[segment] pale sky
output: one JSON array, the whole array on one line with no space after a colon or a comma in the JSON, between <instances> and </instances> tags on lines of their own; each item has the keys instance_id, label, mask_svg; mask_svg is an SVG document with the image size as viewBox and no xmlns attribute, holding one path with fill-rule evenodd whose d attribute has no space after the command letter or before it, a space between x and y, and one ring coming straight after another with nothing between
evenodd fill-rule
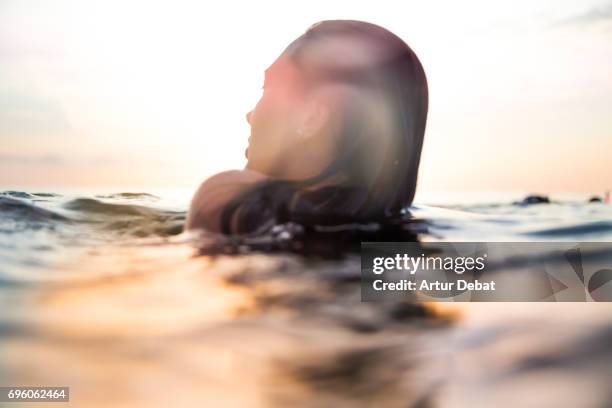
<instances>
[{"instance_id":1,"label":"pale sky","mask_svg":"<svg viewBox=\"0 0 612 408\"><path fill-rule=\"evenodd\" d=\"M195 187L205 177L223 169L242 168L249 130L244 116L260 95L264 71L289 43L317 21L328 19L359 19L382 25L402 37L419 55L430 84L430 110L419 182L422 191L466 190L577 191L600 192L612 184L612 2L587 0L505 1L320 1L286 2L272 1L216 2L190 1L58 1L0 0L0 186L26 186L139 187Z\"/></svg>"}]
</instances>

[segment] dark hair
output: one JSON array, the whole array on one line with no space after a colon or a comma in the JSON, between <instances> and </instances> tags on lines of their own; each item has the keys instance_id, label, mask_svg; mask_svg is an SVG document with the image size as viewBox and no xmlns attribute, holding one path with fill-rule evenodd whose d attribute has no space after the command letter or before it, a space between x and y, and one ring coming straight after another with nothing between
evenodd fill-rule
<instances>
[{"instance_id":1,"label":"dark hair","mask_svg":"<svg viewBox=\"0 0 612 408\"><path fill-rule=\"evenodd\" d=\"M298 68L308 88L326 82L349 83L365 90L376 106L361 99L351 100L343 107L342 130L339 136L338 154L331 164L320 174L306 180L295 181L271 179L261 183L237 196L223 210L221 222L223 233L241 233L252 232L270 225L292 221L304 224L337 224L349 222L378 221L398 215L412 203L415 192L428 108L428 90L426 77L420 61L410 47L398 37L384 28L365 22L345 20L331 20L315 24L288 47L285 53ZM311 66L302 55L309 45L338 35L363 39L384 50L385 58L373 65L351 67L322 63ZM389 124L383 128L377 121L372 120L372 107L382 105ZM329 180L341 174L343 183L330 185Z\"/></svg>"}]
</instances>

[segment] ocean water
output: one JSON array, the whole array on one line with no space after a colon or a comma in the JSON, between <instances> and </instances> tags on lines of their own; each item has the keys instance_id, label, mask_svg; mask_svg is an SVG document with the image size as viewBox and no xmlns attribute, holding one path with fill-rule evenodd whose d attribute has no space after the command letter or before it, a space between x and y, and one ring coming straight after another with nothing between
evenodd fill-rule
<instances>
[{"instance_id":1,"label":"ocean water","mask_svg":"<svg viewBox=\"0 0 612 408\"><path fill-rule=\"evenodd\" d=\"M360 303L360 262L358 252L335 253L342 247L332 240L316 248L331 248L332 255L286 251L296 234L294 225L281 227L270 235L246 242L182 232L190 192L110 192L90 193L53 190L24 191L7 190L0 193L0 385L70 386L72 407L252 406L341 407L381 406L388 407L473 407L506 406L603 407L612 405L609 383L612 373L612 303L584 303L416 304L401 302ZM550 204L523 205L523 194L482 194L469 196L423 196L410 210L409 233L424 241L498 241L505 242L582 241L612 242L612 204L587 203L588 195L552 195Z\"/></svg>"}]
</instances>

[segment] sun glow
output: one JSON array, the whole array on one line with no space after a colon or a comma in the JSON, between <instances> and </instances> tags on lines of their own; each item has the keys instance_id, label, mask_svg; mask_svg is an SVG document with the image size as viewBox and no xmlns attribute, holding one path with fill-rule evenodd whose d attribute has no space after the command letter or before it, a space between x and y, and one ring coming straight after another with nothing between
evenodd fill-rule
<instances>
[{"instance_id":1,"label":"sun glow","mask_svg":"<svg viewBox=\"0 0 612 408\"><path fill-rule=\"evenodd\" d=\"M612 84L608 76L612 63L608 53L609 31L563 22L586 7L570 2L526 2L505 7L482 0L461 4L445 1L444 6L427 4L405 5L394 2L369 3L316 1L292 5L275 2L229 2L213 6L203 2L66 1L6 1L0 6L1 116L0 184L138 185L193 186L215 171L243 167L249 129L244 116L258 99L264 71L293 39L318 20L340 18L366 20L385 26L407 41L421 58L429 79L431 102L419 182L421 189L552 189L578 190L606 188L612 181L601 174L609 159L602 153L612 149L609 133L612 122L604 107L612 104ZM529 173L515 158L528 163Z\"/></svg>"}]
</instances>

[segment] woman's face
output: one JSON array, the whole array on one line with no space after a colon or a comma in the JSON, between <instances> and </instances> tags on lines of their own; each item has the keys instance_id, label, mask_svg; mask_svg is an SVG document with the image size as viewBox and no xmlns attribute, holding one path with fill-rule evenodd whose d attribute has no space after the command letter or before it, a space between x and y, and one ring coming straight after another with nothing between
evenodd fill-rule
<instances>
[{"instance_id":1,"label":"woman's face","mask_svg":"<svg viewBox=\"0 0 612 408\"><path fill-rule=\"evenodd\" d=\"M248 160L247 168L272 176L281 177L292 159L292 149L300 135L300 114L304 99L298 70L285 56L281 55L268 70L266 70L262 96L254 108L247 115L247 121L252 126L246 155Z\"/></svg>"},{"instance_id":2,"label":"woman's face","mask_svg":"<svg viewBox=\"0 0 612 408\"><path fill-rule=\"evenodd\" d=\"M251 112L247 113L247 120L252 127L246 154L248 161L246 167L272 177L294 179L302 179L319 174L333 159L337 152L337 137L339 133L339 121L347 101L355 102L356 98L363 99L362 90L357 86L344 83L329 82L306 86L301 72L290 57L296 49L300 50L301 67L307 66L310 72L323 72L333 69L366 69L384 56L385 47L375 47L371 42L348 35L327 37L325 41L311 41L305 44L299 39L290 45L287 49L266 71L262 97Z\"/></svg>"}]
</instances>

